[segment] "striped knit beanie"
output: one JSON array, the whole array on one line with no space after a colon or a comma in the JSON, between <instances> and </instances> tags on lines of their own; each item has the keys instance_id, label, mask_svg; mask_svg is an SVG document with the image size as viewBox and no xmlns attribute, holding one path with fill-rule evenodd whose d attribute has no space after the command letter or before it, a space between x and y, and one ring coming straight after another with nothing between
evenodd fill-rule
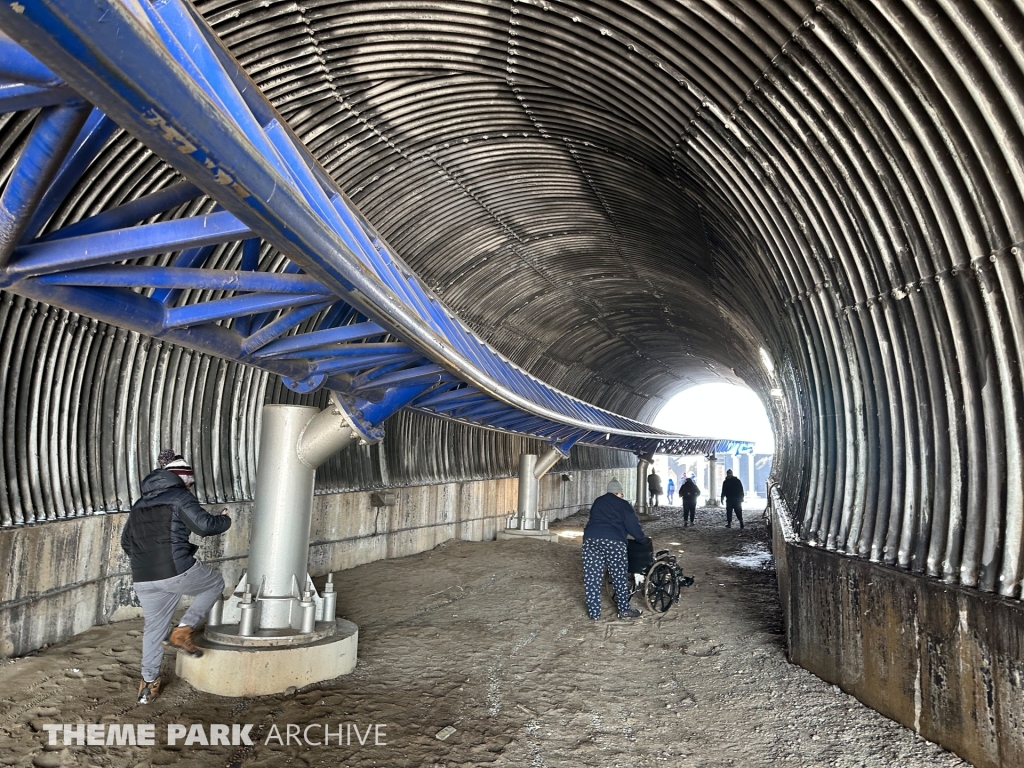
<instances>
[{"instance_id":1,"label":"striped knit beanie","mask_svg":"<svg viewBox=\"0 0 1024 768\"><path fill-rule=\"evenodd\" d=\"M175 454L169 450L161 451L158 459L161 468L171 472L180 477L186 486L191 486L194 482L194 473L192 468L181 455Z\"/></svg>"}]
</instances>

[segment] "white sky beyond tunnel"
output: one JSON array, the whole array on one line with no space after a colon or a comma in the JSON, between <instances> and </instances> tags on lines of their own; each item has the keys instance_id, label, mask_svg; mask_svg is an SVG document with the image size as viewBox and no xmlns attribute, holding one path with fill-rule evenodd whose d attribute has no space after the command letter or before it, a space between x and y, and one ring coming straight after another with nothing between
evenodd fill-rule
<instances>
[{"instance_id":1,"label":"white sky beyond tunnel","mask_svg":"<svg viewBox=\"0 0 1024 768\"><path fill-rule=\"evenodd\" d=\"M654 420L653 426L670 431L693 435L755 441L755 453L773 453L775 449L773 433L764 407L755 393L748 388L729 384L704 384L687 389L670 399Z\"/></svg>"}]
</instances>

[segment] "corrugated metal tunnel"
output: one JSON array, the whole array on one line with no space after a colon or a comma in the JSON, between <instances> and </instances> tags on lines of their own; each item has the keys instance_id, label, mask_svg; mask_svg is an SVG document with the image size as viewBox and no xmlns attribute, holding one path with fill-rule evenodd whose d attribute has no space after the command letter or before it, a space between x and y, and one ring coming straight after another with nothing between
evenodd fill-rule
<instances>
[{"instance_id":1,"label":"corrugated metal tunnel","mask_svg":"<svg viewBox=\"0 0 1024 768\"><path fill-rule=\"evenodd\" d=\"M953 586L1018 600L1024 575L1021 353L1024 343L1024 8L1018 0L824 0L739 0L356 2L202 0L199 10L321 163L424 280L470 327L518 365L572 395L624 415L650 420L671 395L691 384L723 380L748 384L768 406L778 440L774 477L800 542ZM265 375L4 293L0 307L0 391L3 395L0 525L126 510L161 445L179 444L198 467L201 499L244 502L252 497L259 406L266 402L307 402ZM386 443L333 458L318 482L325 492L509 476L525 441L404 412L390 420ZM54 229L176 182L177 174L120 130L47 226ZM6 181L35 114L0 116L0 180ZM594 470L632 466L629 454L577 448L573 468ZM1017 669L1024 658L1016 629L1005 653ZM177 217L213 207L202 200L180 207ZM233 246L220 248L211 261L239 259ZM272 270L279 254L265 251L260 266Z\"/></svg>"}]
</instances>

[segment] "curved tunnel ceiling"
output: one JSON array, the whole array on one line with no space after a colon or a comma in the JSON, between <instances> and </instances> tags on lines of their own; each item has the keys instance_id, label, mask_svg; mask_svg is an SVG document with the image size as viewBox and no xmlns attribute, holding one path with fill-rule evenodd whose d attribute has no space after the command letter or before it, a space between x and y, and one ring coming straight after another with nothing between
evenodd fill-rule
<instances>
[{"instance_id":1,"label":"curved tunnel ceiling","mask_svg":"<svg viewBox=\"0 0 1024 768\"><path fill-rule=\"evenodd\" d=\"M405 258L465 321L510 357L554 385L613 409L652 416L664 396L692 382L736 377L731 368L749 361L761 342L748 317L736 314L719 296L726 276L717 272L713 254L714 218L681 150L699 102L672 72L696 52L644 14L621 7L473 3L409 3L198 4L200 10L319 160ZM660 68L637 52L642 45L669 57Z\"/></svg>"},{"instance_id":2,"label":"curved tunnel ceiling","mask_svg":"<svg viewBox=\"0 0 1024 768\"><path fill-rule=\"evenodd\" d=\"M1024 238L1024 7L1010 0L958 3L931 0L704 2L506 2L202 3L204 15L331 173L419 272L462 317L511 358L562 389L623 412L651 417L664 398L687 384L721 377L746 381L762 394L782 388L773 413L783 448L777 473L807 540L1008 595L1020 595L1022 535L1020 348L1024 345L1020 243ZM775 360L774 373L760 364L760 346Z\"/></svg>"},{"instance_id":3,"label":"curved tunnel ceiling","mask_svg":"<svg viewBox=\"0 0 1024 768\"><path fill-rule=\"evenodd\" d=\"M1022 249L1024 245L1024 6L1017 0L894 0L826 2L712 0L611 2L260 2L198 2L197 7L319 160L416 271L472 328L521 366L571 394L624 414L651 419L666 398L688 384L720 379L747 382L770 404L780 449L775 474L805 540L1013 597L1020 595L1024 527L1021 449ZM172 182L174 177L128 139L120 138L62 216L70 221ZM13 116L3 127L9 147L25 129ZM760 348L770 355L774 371L761 364Z\"/></svg>"}]
</instances>

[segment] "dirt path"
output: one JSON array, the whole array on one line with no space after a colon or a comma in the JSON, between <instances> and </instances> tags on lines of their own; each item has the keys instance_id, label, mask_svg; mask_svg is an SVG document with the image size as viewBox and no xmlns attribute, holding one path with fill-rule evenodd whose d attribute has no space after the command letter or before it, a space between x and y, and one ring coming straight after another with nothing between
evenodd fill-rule
<instances>
[{"instance_id":1,"label":"dirt path","mask_svg":"<svg viewBox=\"0 0 1024 768\"><path fill-rule=\"evenodd\" d=\"M720 512L699 510L697 528L680 529L678 509L660 509L661 519L644 525L659 547L672 546L697 582L668 613L630 623L615 620L609 603L602 620L590 623L583 608L578 533L585 521L574 517L559 524L561 542L450 542L422 555L366 565L337 575L340 613L360 625L360 661L353 674L291 695L235 700L196 693L184 682L172 679L165 692L149 707L134 706L141 621L95 628L67 642L0 665L0 765L71 766L350 766L392 768L428 766L612 766L753 767L766 766L951 767L967 765L785 660L773 571L764 566L765 529L758 520L743 530L724 528ZM155 747L92 746L45 749L45 722L155 723L158 736ZM263 743L273 728L314 723L351 724L363 731L369 724L382 723L384 746L361 745L349 730L349 746ZM166 723L252 723L253 747L165 747ZM449 725L456 730L443 742L434 736ZM742 565L719 558L739 555Z\"/></svg>"}]
</instances>

